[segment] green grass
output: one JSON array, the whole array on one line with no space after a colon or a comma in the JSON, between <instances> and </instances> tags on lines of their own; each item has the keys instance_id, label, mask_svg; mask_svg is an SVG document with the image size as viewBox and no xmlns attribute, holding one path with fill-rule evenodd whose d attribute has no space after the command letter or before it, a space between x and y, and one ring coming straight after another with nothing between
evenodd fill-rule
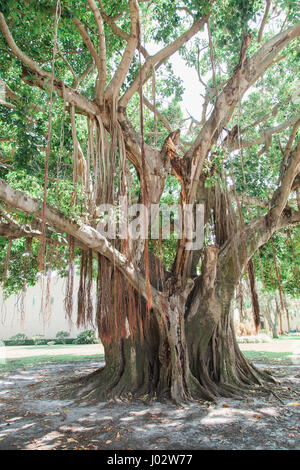
<instances>
[{"instance_id":1,"label":"green grass","mask_svg":"<svg viewBox=\"0 0 300 470\"><path fill-rule=\"evenodd\" d=\"M0 376L10 371L15 370L20 368L23 369L27 367L31 367L50 364L70 363L81 362L95 361L99 362L104 360L104 355L88 355L84 356L76 355L69 355L61 355L50 357L47 355L20 358L16 359L6 359L4 364L0 364Z\"/></svg>"},{"instance_id":2,"label":"green grass","mask_svg":"<svg viewBox=\"0 0 300 470\"><path fill-rule=\"evenodd\" d=\"M54 345L38 345L20 346L22 348L26 348L26 350L33 350L54 349L64 349L73 348L79 346L85 346L87 345L71 344L58 344ZM8 347L12 347L13 346L6 346ZM19 346L14 346L14 347L18 347Z\"/></svg>"},{"instance_id":3,"label":"green grass","mask_svg":"<svg viewBox=\"0 0 300 470\"><path fill-rule=\"evenodd\" d=\"M100 361L104 361L104 356L99 354L95 355L81 355L67 354L67 350L75 345L68 344L70 345L51 345L25 346L26 350L41 350L41 355L21 358L14 358L6 359L4 364L0 363L0 376L10 371L18 369L23 369L29 367L42 366L49 364L56 364L76 362ZM275 365L291 365L296 363L297 357L290 352L283 352L249 351L243 351L243 354L250 360L254 362ZM43 350L51 348L52 349L66 349L66 354L54 356L43 354ZM300 337L296 337L292 335L286 335L278 339L300 339ZM298 355L298 364L300 364L300 358Z\"/></svg>"},{"instance_id":4,"label":"green grass","mask_svg":"<svg viewBox=\"0 0 300 470\"><path fill-rule=\"evenodd\" d=\"M277 338L277 340L300 340L300 334L284 334L286 335L282 335Z\"/></svg>"},{"instance_id":5,"label":"green grass","mask_svg":"<svg viewBox=\"0 0 300 470\"><path fill-rule=\"evenodd\" d=\"M255 362L273 365L287 365L300 364L300 356L298 356L298 360L296 363L297 357L293 355L289 352L282 352L280 353L276 352L256 351L243 351L244 356L253 362Z\"/></svg>"}]
</instances>

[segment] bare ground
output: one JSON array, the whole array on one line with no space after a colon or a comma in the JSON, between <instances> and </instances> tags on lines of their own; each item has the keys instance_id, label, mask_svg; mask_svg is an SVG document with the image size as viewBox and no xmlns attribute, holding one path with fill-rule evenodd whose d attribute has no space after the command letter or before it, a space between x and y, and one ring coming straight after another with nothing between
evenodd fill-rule
<instances>
[{"instance_id":1,"label":"bare ground","mask_svg":"<svg viewBox=\"0 0 300 470\"><path fill-rule=\"evenodd\" d=\"M179 450L183 449L240 450L293 450L300 449L300 370L299 366L271 366L273 372L281 384L276 390L278 398L273 395L257 391L247 398L239 399L222 399L214 404L206 402L195 402L184 406L154 401L150 405L141 400L100 403L96 406L91 406L87 403L76 404L74 401L58 399L59 382L77 375L87 374L99 367L99 363L71 363L67 364L41 366L10 372L0 378L0 450L62 450L101 449L126 450Z\"/></svg>"}]
</instances>

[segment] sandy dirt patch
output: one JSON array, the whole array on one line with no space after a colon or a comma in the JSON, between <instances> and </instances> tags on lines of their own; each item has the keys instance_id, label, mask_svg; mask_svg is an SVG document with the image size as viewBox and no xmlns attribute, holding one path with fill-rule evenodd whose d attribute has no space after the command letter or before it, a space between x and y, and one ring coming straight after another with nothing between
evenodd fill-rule
<instances>
[{"instance_id":1,"label":"sandy dirt patch","mask_svg":"<svg viewBox=\"0 0 300 470\"><path fill-rule=\"evenodd\" d=\"M0 378L0 449L51 450L96 449L134 450L229 449L248 449L285 450L300 449L300 370L299 366L272 366L272 372L282 383L276 390L280 400L273 395L257 391L247 398L239 399L221 399L216 403L196 402L183 406L178 406L172 403L153 402L149 405L140 400L129 402L124 401L100 403L96 406L91 406L87 403L81 403L79 407L74 401L58 399L59 381L79 375L90 373L99 367L100 363L66 363L58 365L54 364L9 372Z\"/></svg>"}]
</instances>

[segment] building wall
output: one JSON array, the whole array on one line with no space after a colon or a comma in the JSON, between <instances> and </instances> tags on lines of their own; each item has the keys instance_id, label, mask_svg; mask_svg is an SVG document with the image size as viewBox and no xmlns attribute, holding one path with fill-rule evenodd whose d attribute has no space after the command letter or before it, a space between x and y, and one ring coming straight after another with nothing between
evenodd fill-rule
<instances>
[{"instance_id":1,"label":"building wall","mask_svg":"<svg viewBox=\"0 0 300 470\"><path fill-rule=\"evenodd\" d=\"M93 326L82 327L78 329L76 325L77 299L77 292L79 279L75 276L73 304L74 302L74 311L70 322L66 315L64 307L64 296L66 285L66 279L56 276L52 274L50 285L50 293L49 297L48 308L41 307L42 297L45 306L47 282L45 278L41 280L33 287L29 287L24 294L12 295L6 301L0 288L0 340L6 340L19 333L24 333L29 339L36 334L44 335L45 338L55 338L57 331L68 331L71 338L75 338L79 332L89 329L93 329Z\"/></svg>"}]
</instances>

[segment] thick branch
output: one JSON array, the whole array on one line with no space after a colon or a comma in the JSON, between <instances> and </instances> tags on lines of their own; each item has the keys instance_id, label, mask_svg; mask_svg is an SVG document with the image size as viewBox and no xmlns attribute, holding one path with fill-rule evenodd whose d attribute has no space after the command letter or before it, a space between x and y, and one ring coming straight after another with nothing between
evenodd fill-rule
<instances>
[{"instance_id":1,"label":"thick branch","mask_svg":"<svg viewBox=\"0 0 300 470\"><path fill-rule=\"evenodd\" d=\"M276 226L277 223L287 203L290 192L291 192L293 183L297 175L300 171L300 138L296 147L289 157L286 168L281 180L281 184L275 192L270 203L271 207L268 214L266 216L270 227Z\"/></svg>"},{"instance_id":2,"label":"thick branch","mask_svg":"<svg viewBox=\"0 0 300 470\"><path fill-rule=\"evenodd\" d=\"M129 69L138 43L139 27L139 9L138 4L136 0L129 0L130 14L131 24L130 37L127 43L125 50L118 68L109 84L105 93L106 98L113 96L117 97L120 89L125 79Z\"/></svg>"},{"instance_id":3,"label":"thick branch","mask_svg":"<svg viewBox=\"0 0 300 470\"><path fill-rule=\"evenodd\" d=\"M46 206L45 215L46 222L58 230L72 236L78 241L104 256L115 265L137 291L140 292L147 300L147 294L145 278L141 274L133 265L132 263L128 263L126 256L122 254L113 247L111 243L96 230L90 226L83 224L80 225L70 220L53 208ZM42 217L42 203L26 194L13 189L4 181L0 179L0 199L14 208L31 214L38 218ZM151 290L153 305L156 309L161 309L161 302L165 299L156 289L151 286Z\"/></svg>"},{"instance_id":4,"label":"thick branch","mask_svg":"<svg viewBox=\"0 0 300 470\"><path fill-rule=\"evenodd\" d=\"M20 59L26 66L39 75L43 77L51 79L51 73L45 71L34 61L24 53L19 48L16 44L6 23L5 19L2 13L0 11L0 28L10 48L14 55Z\"/></svg>"},{"instance_id":5,"label":"thick branch","mask_svg":"<svg viewBox=\"0 0 300 470\"><path fill-rule=\"evenodd\" d=\"M266 24L269 13L269 12L271 5L272 0L266 0L266 6L263 18L261 24L258 34L258 39L256 40L260 43L262 39L263 32Z\"/></svg>"},{"instance_id":6,"label":"thick branch","mask_svg":"<svg viewBox=\"0 0 300 470\"><path fill-rule=\"evenodd\" d=\"M5 21L4 15L0 12L0 28L11 50L16 57L18 57L27 68L34 73L33 80L24 79L24 81L30 85L39 87L43 89L50 89L52 74L44 70L34 61L25 54L16 44ZM71 88L66 86L61 80L54 78L54 87L58 94L67 101L75 106L84 114L94 115L99 114L99 109L97 105L84 96L80 94Z\"/></svg>"},{"instance_id":7,"label":"thick branch","mask_svg":"<svg viewBox=\"0 0 300 470\"><path fill-rule=\"evenodd\" d=\"M98 68L99 74L99 84L97 88L97 94L96 99L98 99L99 103L102 104L104 96L104 91L106 83L106 43L105 39L104 28L102 18L99 10L94 0L88 0L88 3L93 13L96 23L98 31L98 35L99 53L100 71Z\"/></svg>"},{"instance_id":8,"label":"thick branch","mask_svg":"<svg viewBox=\"0 0 300 470\"><path fill-rule=\"evenodd\" d=\"M102 70L102 63L96 49L95 48L92 42L88 33L85 29L80 20L74 17L73 22L81 36L83 41L88 49L93 58L98 70L100 76L101 76Z\"/></svg>"},{"instance_id":9,"label":"thick branch","mask_svg":"<svg viewBox=\"0 0 300 470\"><path fill-rule=\"evenodd\" d=\"M300 221L300 212L295 210L287 205L294 180L300 170L300 140L289 158L286 169L283 175L280 185L274 193L269 205L269 210L266 215L260 216L247 226L240 227L227 241L223 246L220 253L220 261L225 271L230 259L235 267L230 274L233 276L233 282L236 282L246 265L258 248L267 242L275 231L289 225L297 225Z\"/></svg>"},{"instance_id":10,"label":"thick branch","mask_svg":"<svg viewBox=\"0 0 300 470\"><path fill-rule=\"evenodd\" d=\"M200 31L206 22L208 17L206 16L201 19L195 21L191 28L183 34L173 42L164 48L154 55L149 57L146 61L140 72L135 79L132 84L127 90L122 97L119 102L120 106L126 107L129 101L136 92L138 91L140 83L140 73L143 83L148 75L156 64L165 62L164 61L172 55L190 39L196 34Z\"/></svg>"},{"instance_id":11,"label":"thick branch","mask_svg":"<svg viewBox=\"0 0 300 470\"><path fill-rule=\"evenodd\" d=\"M197 183L201 173L205 159L206 159L210 150L215 143L223 128L231 118L234 108L243 95L250 87L274 62L281 51L285 47L294 39L300 35L300 22L283 32L278 34L264 44L256 54L249 58L245 56L246 49L249 44L249 36L245 37L242 45L241 52L240 61L236 68L232 77L216 99L214 110L191 147L184 157L191 161L191 184L188 195L188 202L193 202L196 193Z\"/></svg>"},{"instance_id":12,"label":"thick branch","mask_svg":"<svg viewBox=\"0 0 300 470\"><path fill-rule=\"evenodd\" d=\"M288 128L295 123L299 121L299 115L298 115L291 118L276 126L268 128L263 129L261 135L255 139L250 141L243 140L239 137L231 141L230 139L223 144L231 151L237 150L241 148L245 148L264 143L274 134L278 133Z\"/></svg>"},{"instance_id":13,"label":"thick branch","mask_svg":"<svg viewBox=\"0 0 300 470\"><path fill-rule=\"evenodd\" d=\"M228 283L232 282L233 285L239 280L248 262L259 248L269 241L274 232L288 226L294 226L300 224L300 211L287 206L284 209L274 225L270 229L266 216L261 216L243 229L239 229L233 237L230 237L220 251L219 262L221 272L226 273L226 279Z\"/></svg>"}]
</instances>

